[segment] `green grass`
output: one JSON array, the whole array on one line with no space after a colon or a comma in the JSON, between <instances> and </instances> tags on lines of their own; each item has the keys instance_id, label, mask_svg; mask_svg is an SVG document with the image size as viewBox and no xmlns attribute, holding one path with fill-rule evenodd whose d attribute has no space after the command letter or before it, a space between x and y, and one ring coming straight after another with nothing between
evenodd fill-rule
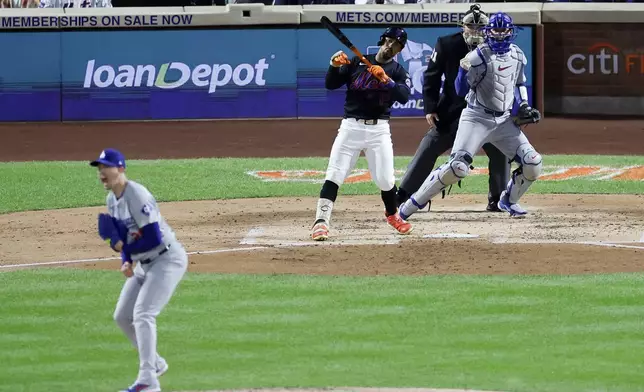
<instances>
[{"instance_id":1,"label":"green grass","mask_svg":"<svg viewBox=\"0 0 644 392\"><path fill-rule=\"evenodd\" d=\"M128 161L128 178L140 181L149 188L159 201L202 200L255 197L292 196L313 196L319 194L320 184L308 183L263 182L246 174L250 170L286 170L303 169L326 170L327 158L223 159L164 160ZM0 163L0 177L3 181L0 191L0 213L28 210L35 210L104 205L105 193L97 179L95 169L88 166L87 162L27 162L23 163ZM594 181L590 179L575 179L573 180L536 182L529 191L533 193L613 193L636 194L644 193L644 181ZM644 165L644 156L545 156L543 161L546 166L567 165L596 165L614 167L634 165ZM463 182L463 188L453 187L452 193L487 193L487 176L471 176ZM378 189L372 182L357 184L346 184L340 189L340 194L378 194ZM396 157L395 168L405 170L410 157ZM487 156L478 156L473 164L477 167L487 167ZM357 168L368 168L363 156L358 163ZM442 156L438 164L445 160Z\"/></svg>"},{"instance_id":2,"label":"green grass","mask_svg":"<svg viewBox=\"0 0 644 392\"><path fill-rule=\"evenodd\" d=\"M316 277L275 275L249 276L188 273L168 306L159 317L159 352L170 360L171 371L162 378L164 390L195 390L254 387L382 386L464 388L530 392L623 391L644 391L644 352L641 348L641 321L644 316L644 276L640 274L588 275L549 277L466 276L420 277ZM123 280L118 272L54 269L0 273L0 381L0 391L112 391L133 381L137 370L137 354L110 318Z\"/></svg>"},{"instance_id":3,"label":"green grass","mask_svg":"<svg viewBox=\"0 0 644 392\"><path fill-rule=\"evenodd\" d=\"M518 392L644 391L644 352L641 348L644 307L644 274L540 276L318 277L287 275L219 275L188 273L168 307L159 315L159 350L170 362L171 370L162 380L164 391L260 387L303 387L354 386L472 388ZM111 319L123 278L118 272L59 269L40 269L0 273L0 392L114 391L131 383L137 373L137 354ZM145 184L162 201L250 197L318 195L320 184L264 182L246 175L249 170L326 169L327 158L297 159L224 159L129 161L128 176ZM105 193L97 179L95 170L83 162L0 163L0 212L104 205ZM597 181L578 179L554 182L536 182L530 193L644 193L643 181ZM644 157L547 156L545 166L594 165L616 167L644 164ZM471 176L454 193L487 193L486 176ZM369 194L379 192L373 183L343 185L342 194ZM410 157L397 157L396 168L404 170ZM487 159L481 155L473 164L485 168ZM361 157L357 168L366 168L366 161Z\"/></svg>"}]
</instances>

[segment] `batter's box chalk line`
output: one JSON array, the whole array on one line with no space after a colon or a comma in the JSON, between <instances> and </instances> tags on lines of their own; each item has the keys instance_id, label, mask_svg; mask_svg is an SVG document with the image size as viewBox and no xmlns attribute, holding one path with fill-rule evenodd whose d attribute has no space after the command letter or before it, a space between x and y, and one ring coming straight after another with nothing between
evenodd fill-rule
<instances>
[{"instance_id":1,"label":"batter's box chalk line","mask_svg":"<svg viewBox=\"0 0 644 392\"><path fill-rule=\"evenodd\" d=\"M455 233L435 233L433 234L427 234L423 235L423 238L478 238L481 236L477 234Z\"/></svg>"},{"instance_id":2,"label":"batter's box chalk line","mask_svg":"<svg viewBox=\"0 0 644 392\"><path fill-rule=\"evenodd\" d=\"M604 242L596 241L598 242L590 241L581 241L583 242L579 242L576 244L590 245L606 247L631 249L644 250L644 245L641 246L637 245L630 245L618 243ZM635 242L632 244L639 244L639 242Z\"/></svg>"},{"instance_id":3,"label":"batter's box chalk line","mask_svg":"<svg viewBox=\"0 0 644 392\"><path fill-rule=\"evenodd\" d=\"M290 232L285 232L283 228L267 226L259 226L250 228L245 236L239 242L240 245L259 245L282 248L315 246L338 246L361 245L395 245L400 243L401 239L396 237L392 234L373 235L366 237L358 235L352 236L343 235L333 236L328 241L314 241L309 237L292 240L293 236L289 236Z\"/></svg>"}]
</instances>

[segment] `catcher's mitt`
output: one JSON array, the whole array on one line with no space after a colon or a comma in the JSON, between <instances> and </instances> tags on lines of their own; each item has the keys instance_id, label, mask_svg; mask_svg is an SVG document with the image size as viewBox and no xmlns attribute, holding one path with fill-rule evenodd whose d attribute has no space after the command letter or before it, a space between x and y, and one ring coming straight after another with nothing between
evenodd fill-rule
<instances>
[{"instance_id":1,"label":"catcher's mitt","mask_svg":"<svg viewBox=\"0 0 644 392\"><path fill-rule=\"evenodd\" d=\"M528 104L524 103L519 109L517 115L513 119L514 123L518 126L527 124L538 123L541 118L540 112L536 109L529 106Z\"/></svg>"}]
</instances>

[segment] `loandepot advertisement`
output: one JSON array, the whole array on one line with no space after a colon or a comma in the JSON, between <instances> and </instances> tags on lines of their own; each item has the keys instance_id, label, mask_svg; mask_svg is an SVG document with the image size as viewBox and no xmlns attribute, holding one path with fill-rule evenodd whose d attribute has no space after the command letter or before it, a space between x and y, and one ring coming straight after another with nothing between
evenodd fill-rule
<instances>
[{"instance_id":1,"label":"loandepot advertisement","mask_svg":"<svg viewBox=\"0 0 644 392\"><path fill-rule=\"evenodd\" d=\"M296 117L296 36L291 29L255 30L113 31L78 32L62 35L62 91L63 119L70 120L243 118Z\"/></svg>"},{"instance_id":2,"label":"loandepot advertisement","mask_svg":"<svg viewBox=\"0 0 644 392\"><path fill-rule=\"evenodd\" d=\"M331 55L340 49L352 55L328 30L318 27L297 29L149 30L34 32L26 33L16 32L0 37L0 41L7 52L12 54L11 61L0 62L0 104L5 108L0 113L0 121L160 120L165 119L278 118L311 117L342 117L346 87L333 91L325 90L324 81ZM392 116L423 116L423 75L438 37L461 30L456 27L408 27L408 44L395 58L410 73L412 94L408 104L394 103ZM365 55L377 52L377 43L385 27L343 26L343 31ZM529 92L532 97L532 27L525 27L519 34L516 42L528 56L527 75Z\"/></svg>"}]
</instances>

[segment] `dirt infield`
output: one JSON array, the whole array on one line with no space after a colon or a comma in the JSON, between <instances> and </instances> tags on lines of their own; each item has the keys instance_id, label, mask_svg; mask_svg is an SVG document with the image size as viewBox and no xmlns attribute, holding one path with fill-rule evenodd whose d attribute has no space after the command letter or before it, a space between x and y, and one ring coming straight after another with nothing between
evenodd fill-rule
<instances>
[{"instance_id":1,"label":"dirt infield","mask_svg":"<svg viewBox=\"0 0 644 392\"><path fill-rule=\"evenodd\" d=\"M434 212L414 215L414 232L407 236L399 236L386 224L378 196L340 197L335 209L330 242L315 243L308 238L316 203L316 198L278 199L244 199L212 202L208 201L162 203L160 208L188 250L198 253L190 256L190 271L226 273L283 273L336 275L521 274L612 272L632 272L644 270L644 242L640 242L644 229L644 196L527 195L525 205L533 212L529 219L512 220L505 214L484 212L484 195L453 195L436 204ZM4 271L10 266L47 262L65 265L59 261L116 257L97 236L95 229L96 215L103 207L0 215L0 265ZM94 261L72 264L83 268L118 269L119 260Z\"/></svg>"},{"instance_id":2,"label":"dirt infield","mask_svg":"<svg viewBox=\"0 0 644 392\"><path fill-rule=\"evenodd\" d=\"M526 220L511 220L504 214L484 212L485 195L452 195L437 201L430 212L414 215L415 232L409 236L398 236L386 225L379 196L346 197L341 195L335 208L330 241L322 244L310 242L308 235L315 212L316 198L265 199L164 203L161 208L187 249L192 252L190 270L208 272L286 273L371 275L390 274L467 274L629 272L644 270L644 195L525 195L525 205L532 213ZM54 160L84 160L93 158L107 143L124 151L128 158L149 158L315 156L327 156L338 124L336 119L301 121L242 121L48 124L19 124L1 125L0 158L5 161ZM14 266L43 262L87 268L117 268L119 260L82 260L116 257L96 236L95 217L100 208L83 209L20 213L0 215L0 265L4 271L21 267ZM534 145L544 154L644 154L643 121L627 120L614 122L547 119L527 132ZM392 122L395 151L398 155L412 154L426 129L423 120L397 119Z\"/></svg>"}]
</instances>

